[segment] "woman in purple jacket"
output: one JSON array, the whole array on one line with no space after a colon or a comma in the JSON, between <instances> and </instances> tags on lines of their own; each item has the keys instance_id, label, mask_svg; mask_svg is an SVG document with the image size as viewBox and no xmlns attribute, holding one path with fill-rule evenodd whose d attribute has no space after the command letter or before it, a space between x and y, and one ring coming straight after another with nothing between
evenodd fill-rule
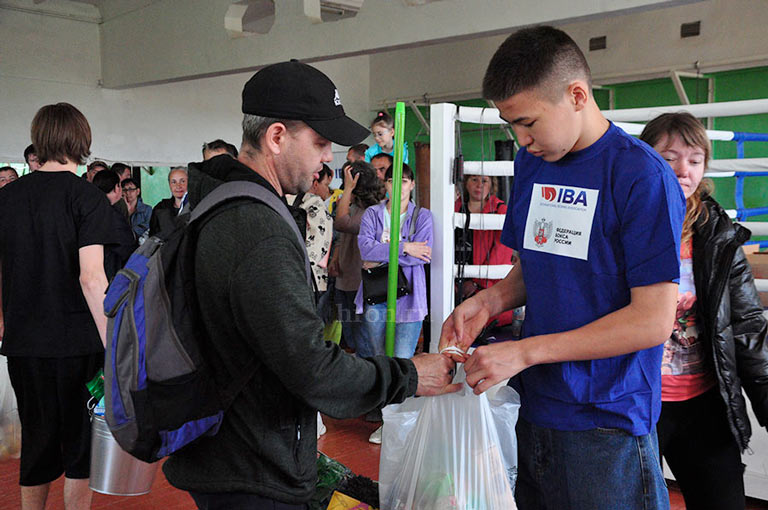
<instances>
[{"instance_id":1,"label":"woman in purple jacket","mask_svg":"<svg viewBox=\"0 0 768 510\"><path fill-rule=\"evenodd\" d=\"M415 206L410 201L411 193L415 186L413 170L404 163L401 190L399 263L410 286L411 293L397 300L394 356L402 358L411 358L415 352L423 320L427 313L426 282L424 264L430 263L433 238L433 228L431 211L421 208L417 218L413 218ZM358 244L364 268L389 262L391 200L367 208L363 215L358 236ZM363 303L362 283L358 290L355 301L357 313L362 314L372 354L384 355L386 320L386 303L370 305ZM385 183L387 197L392 195L392 167L386 172ZM408 239L412 221L416 221L416 227L412 238Z\"/></svg>"}]
</instances>

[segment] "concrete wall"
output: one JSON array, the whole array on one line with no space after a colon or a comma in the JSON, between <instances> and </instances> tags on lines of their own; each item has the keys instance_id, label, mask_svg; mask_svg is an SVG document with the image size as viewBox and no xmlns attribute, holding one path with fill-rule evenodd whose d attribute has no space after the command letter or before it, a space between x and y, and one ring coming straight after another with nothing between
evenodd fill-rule
<instances>
[{"instance_id":1,"label":"concrete wall","mask_svg":"<svg viewBox=\"0 0 768 510\"><path fill-rule=\"evenodd\" d=\"M126 0L105 0L103 4L102 57L104 86L116 88L230 72L234 70L252 70L264 65L294 58L312 61L430 43L457 37L472 37L508 30L512 27L558 20L603 16L614 13L677 4L687 0L582 0L578 1L544 0L511 3L507 0L446 0L408 8L402 0L366 0L356 17L314 25L304 14L302 0L276 0L276 20L268 34L231 39L224 28L224 18L231 0L165 0L149 3L139 1L140 7L128 10Z\"/></svg>"},{"instance_id":2,"label":"concrete wall","mask_svg":"<svg viewBox=\"0 0 768 510\"><path fill-rule=\"evenodd\" d=\"M271 33L267 39L258 37L230 40L223 34L214 52L203 45L218 33L202 34L206 25L199 19L214 17L223 21L223 1L207 1L215 16L202 5L193 17L191 8L181 11L177 25L153 27L164 37L138 29L139 18L162 18L178 1L105 0L99 19L81 3L83 12L71 19L29 13L34 0L0 0L0 116L10 128L0 131L0 161L19 161L24 147L29 143L28 125L40 105L65 100L81 108L91 122L94 133L93 156L139 163L183 163L198 157L201 142L220 137L239 144L239 95L250 71L139 87L111 89L100 86L106 76L139 82L197 74L235 64L246 66L293 56L306 57L334 48L337 54L360 49L362 41L393 44L415 39L397 38L397 23L377 23L388 40L370 40L359 31L370 12L383 13L381 3L403 6L401 1L368 0L356 18L306 27L307 31L290 31L294 44ZM612 82L663 74L667 68L691 69L697 59L705 71L728 67L768 65L762 32L768 21L765 0L712 0L562 25L584 47L592 36L607 35L608 50L586 53L598 82ZM429 101L478 97L485 65L505 35L494 35L324 61L314 64L329 74L339 88L348 114L367 126L372 112L388 99L428 95ZM483 29L478 23L489 15L485 10L474 17L463 11L459 0L446 0L404 11L417 18L408 23L425 22L422 16L436 13L436 6L443 4L467 19L466 27L456 21L448 26L455 32ZM680 41L679 23L702 20L702 36ZM511 25L533 16L523 8L509 9L505 23ZM295 18L301 1L277 3ZM610 2L614 9L637 7L637 2ZM63 2L47 1L35 7L52 9ZM419 37L437 37L439 28L432 27ZM499 12L499 2L486 2L490 12ZM540 14L555 15L546 1ZM5 8L9 1L26 7L14 10ZM169 55L182 55L178 62L168 62ZM594 11L600 11L593 2L584 2Z\"/></svg>"},{"instance_id":3,"label":"concrete wall","mask_svg":"<svg viewBox=\"0 0 768 510\"><path fill-rule=\"evenodd\" d=\"M110 90L100 86L99 26L91 23L0 9L0 111L4 127L0 135L0 162L22 161L23 149L29 144L29 125L37 109L42 105L63 101L72 103L87 116L93 132L92 157L142 164L157 163L183 163L200 158L201 143L217 138L223 138L239 146L241 132L240 93L251 72L122 90ZM316 64L338 85L344 106L349 115L366 125L369 121L369 75L368 58L362 56L328 61Z\"/></svg>"},{"instance_id":4,"label":"concrete wall","mask_svg":"<svg viewBox=\"0 0 768 510\"><path fill-rule=\"evenodd\" d=\"M559 24L584 50L597 83L610 83L664 76L671 69L695 71L694 63L698 61L702 72L710 72L739 67L768 66L768 48L765 43L765 28L768 24L768 7L764 0L711 0L696 3L581 22ZM492 36L425 47L404 49L371 55L371 107L375 108L382 103L389 103L398 98L419 98L426 94L436 101L474 98L479 97L482 78L489 59L506 36ZM701 36L680 39L680 24L701 20ZM589 38L604 35L607 39L607 49L588 52Z\"/></svg>"}]
</instances>

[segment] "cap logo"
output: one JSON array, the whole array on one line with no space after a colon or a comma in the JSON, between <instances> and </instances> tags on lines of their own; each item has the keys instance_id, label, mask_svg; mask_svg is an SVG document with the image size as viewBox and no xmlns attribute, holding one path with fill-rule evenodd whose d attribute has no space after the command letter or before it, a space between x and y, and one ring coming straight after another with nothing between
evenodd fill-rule
<instances>
[{"instance_id":1,"label":"cap logo","mask_svg":"<svg viewBox=\"0 0 768 510\"><path fill-rule=\"evenodd\" d=\"M340 96L337 88L333 91L335 92L334 97L334 105L336 106L340 106L341 104Z\"/></svg>"}]
</instances>

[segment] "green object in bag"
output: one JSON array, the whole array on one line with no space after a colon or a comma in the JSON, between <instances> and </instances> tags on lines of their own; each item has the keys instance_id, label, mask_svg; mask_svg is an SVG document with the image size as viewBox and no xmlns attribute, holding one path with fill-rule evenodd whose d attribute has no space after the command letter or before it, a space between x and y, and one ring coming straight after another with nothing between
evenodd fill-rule
<instances>
[{"instance_id":1,"label":"green object in bag","mask_svg":"<svg viewBox=\"0 0 768 510\"><path fill-rule=\"evenodd\" d=\"M328 324L324 327L323 334L323 340L333 342L338 345L340 342L342 331L342 325L340 321L336 320Z\"/></svg>"},{"instance_id":2,"label":"green object in bag","mask_svg":"<svg viewBox=\"0 0 768 510\"><path fill-rule=\"evenodd\" d=\"M348 468L339 462L332 459L318 451L317 468L318 478L314 495L309 503L310 510L325 510L327 507L334 492L341 482L352 474Z\"/></svg>"},{"instance_id":3,"label":"green object in bag","mask_svg":"<svg viewBox=\"0 0 768 510\"><path fill-rule=\"evenodd\" d=\"M93 379L86 383L87 389L94 399L97 402L101 401L105 393L104 388L104 372L100 369Z\"/></svg>"}]
</instances>

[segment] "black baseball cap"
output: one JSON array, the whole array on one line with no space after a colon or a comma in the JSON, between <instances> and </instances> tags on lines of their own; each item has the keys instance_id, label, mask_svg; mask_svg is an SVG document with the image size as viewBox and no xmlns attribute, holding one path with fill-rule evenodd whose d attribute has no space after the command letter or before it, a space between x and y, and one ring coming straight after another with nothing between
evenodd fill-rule
<instances>
[{"instance_id":1,"label":"black baseball cap","mask_svg":"<svg viewBox=\"0 0 768 510\"><path fill-rule=\"evenodd\" d=\"M245 85L242 94L242 113L287 120L299 120L304 122L325 138L340 145L349 146L359 143L369 135L370 131L347 116L344 111L338 90L331 80L319 70L306 64L293 60L265 67L252 76Z\"/></svg>"}]
</instances>

